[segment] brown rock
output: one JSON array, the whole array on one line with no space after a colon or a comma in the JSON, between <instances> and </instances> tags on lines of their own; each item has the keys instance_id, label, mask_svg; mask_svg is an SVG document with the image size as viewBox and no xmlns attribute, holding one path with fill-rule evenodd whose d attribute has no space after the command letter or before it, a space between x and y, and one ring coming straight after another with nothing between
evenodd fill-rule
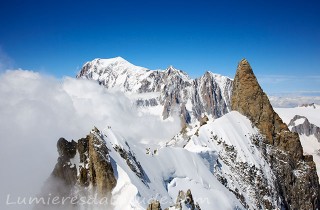
<instances>
[{"instance_id":1,"label":"brown rock","mask_svg":"<svg viewBox=\"0 0 320 210\"><path fill-rule=\"evenodd\" d=\"M161 206L159 201L155 200L156 201L153 201L148 205L147 210L161 210Z\"/></svg>"},{"instance_id":2,"label":"brown rock","mask_svg":"<svg viewBox=\"0 0 320 210\"><path fill-rule=\"evenodd\" d=\"M276 182L278 186L279 195L282 200L282 207L286 209L315 209L319 208L319 184L314 162L308 158L304 158L303 151L298 135L289 131L288 128L274 111L267 96L261 88L254 74L250 65L247 60L243 59L238 66L234 81L231 105L232 109L237 111L249 118L254 126L256 126L265 137L265 142L269 149L266 158L269 162L276 177Z\"/></svg>"},{"instance_id":3,"label":"brown rock","mask_svg":"<svg viewBox=\"0 0 320 210\"><path fill-rule=\"evenodd\" d=\"M200 119L200 126L207 124L207 123L209 119L205 114L204 117Z\"/></svg>"},{"instance_id":4,"label":"brown rock","mask_svg":"<svg viewBox=\"0 0 320 210\"><path fill-rule=\"evenodd\" d=\"M79 186L86 187L92 184L94 193L96 192L99 197L110 196L113 189L116 185L117 180L116 180L109 155L109 151L103 139L99 138L100 132L97 128L85 138L79 139L78 143L73 140L70 142L63 138L58 139L57 145L59 156L58 161L51 175L45 184L45 188L49 189L49 193L59 196L70 196L72 193L75 186ZM70 159L75 157L77 150L80 158L80 164L78 169L76 165L72 165Z\"/></svg>"},{"instance_id":5,"label":"brown rock","mask_svg":"<svg viewBox=\"0 0 320 210\"><path fill-rule=\"evenodd\" d=\"M97 187L97 191L100 196L102 196L109 195L112 190L116 185L116 179L114 175L114 173L110 160L108 149L106 146L105 142L98 138L93 134L88 135L89 143L89 157L90 161L89 164L90 176L92 184Z\"/></svg>"},{"instance_id":6,"label":"brown rock","mask_svg":"<svg viewBox=\"0 0 320 210\"><path fill-rule=\"evenodd\" d=\"M281 130L289 131L286 125L282 121L280 117L274 112L272 107L267 96L263 91L260 86L254 74L250 65L247 60L243 59L239 64L234 81L233 88L231 104L232 110L236 110L248 117L254 125L258 127L268 140L272 142L274 134L283 131Z\"/></svg>"}]
</instances>

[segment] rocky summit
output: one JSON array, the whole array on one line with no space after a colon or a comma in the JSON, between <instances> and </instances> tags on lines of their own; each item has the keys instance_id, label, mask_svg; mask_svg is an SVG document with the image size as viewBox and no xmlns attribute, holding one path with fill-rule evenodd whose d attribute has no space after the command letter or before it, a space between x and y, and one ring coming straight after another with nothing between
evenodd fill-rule
<instances>
[{"instance_id":1,"label":"rocky summit","mask_svg":"<svg viewBox=\"0 0 320 210\"><path fill-rule=\"evenodd\" d=\"M77 77L96 81L109 90L116 89L124 92L133 103L145 111L155 108L160 111L152 113L159 116L163 121L177 114L182 118L181 132L162 143L144 139L125 139L109 126L103 129L94 128L89 135L76 141L59 138L57 145L59 157L53 171L44 188L43 194L53 193L62 196L72 195L81 201L81 196L87 197L108 198L108 205L94 207L77 203L68 207L68 209L108 209L121 210L125 209L154 210L164 209L169 210L256 209L288 209L299 210L319 209L319 182L312 156L304 154L298 134L290 131L287 126L273 109L266 94L262 90L248 61L244 59L239 62L234 80L209 72L196 79L190 79L187 74L171 66L165 70L151 70L136 66L119 57L111 59L96 59L85 64ZM295 123L303 118L297 116L289 127L312 135L318 130L305 122L299 128Z\"/></svg>"},{"instance_id":2,"label":"rocky summit","mask_svg":"<svg viewBox=\"0 0 320 210\"><path fill-rule=\"evenodd\" d=\"M266 95L261 88L254 74L250 65L246 59L242 59L239 63L235 77L232 94L232 109L238 111L250 119L254 126L256 126L265 137L265 144L269 151L266 154L266 158L271 165L272 169L276 176L276 180L279 195L282 199L282 204L285 209L319 209L319 185L318 177L316 173L316 168L311 156L303 156L303 150L298 135L289 131L288 127L284 124L279 116L274 111Z\"/></svg>"}]
</instances>

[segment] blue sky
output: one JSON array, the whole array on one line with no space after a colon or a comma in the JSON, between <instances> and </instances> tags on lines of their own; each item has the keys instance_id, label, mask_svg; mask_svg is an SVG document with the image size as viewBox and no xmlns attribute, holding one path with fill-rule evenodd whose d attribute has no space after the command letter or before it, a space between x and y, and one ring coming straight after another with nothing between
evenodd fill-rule
<instances>
[{"instance_id":1,"label":"blue sky","mask_svg":"<svg viewBox=\"0 0 320 210\"><path fill-rule=\"evenodd\" d=\"M260 0L244 1L201 1L147 1L143 0L127 1L90 1L52 0L42 1L8 0L0 2L0 69L17 68L34 70L61 77L65 75L73 77L84 63L95 58L106 58L120 56L135 64L152 69L163 68L172 65L187 72L193 77L200 76L207 70L233 77L238 63L242 58L247 58L251 64L265 91L270 94L287 94L320 95L320 2L315 0L307 1L264 1Z\"/></svg>"}]
</instances>

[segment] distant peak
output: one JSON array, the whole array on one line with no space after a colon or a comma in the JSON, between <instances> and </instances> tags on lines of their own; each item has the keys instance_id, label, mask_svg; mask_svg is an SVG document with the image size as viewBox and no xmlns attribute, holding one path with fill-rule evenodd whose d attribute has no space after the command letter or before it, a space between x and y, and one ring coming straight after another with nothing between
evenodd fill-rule
<instances>
[{"instance_id":1,"label":"distant peak","mask_svg":"<svg viewBox=\"0 0 320 210\"><path fill-rule=\"evenodd\" d=\"M316 109L315 103L311 103L309 104L303 104L297 107L310 107Z\"/></svg>"},{"instance_id":2,"label":"distant peak","mask_svg":"<svg viewBox=\"0 0 320 210\"><path fill-rule=\"evenodd\" d=\"M167 73L169 74L179 71L178 69L177 71L177 69L172 66L174 65L170 65L166 70Z\"/></svg>"},{"instance_id":3,"label":"distant peak","mask_svg":"<svg viewBox=\"0 0 320 210\"><path fill-rule=\"evenodd\" d=\"M221 75L213 73L213 72L207 70L204 74L204 76L208 76L211 77L214 76L212 77L220 76L221 76Z\"/></svg>"},{"instance_id":4,"label":"distant peak","mask_svg":"<svg viewBox=\"0 0 320 210\"><path fill-rule=\"evenodd\" d=\"M110 58L112 59L120 61L127 61L125 59L119 56L118 56L114 58Z\"/></svg>"},{"instance_id":5,"label":"distant peak","mask_svg":"<svg viewBox=\"0 0 320 210\"><path fill-rule=\"evenodd\" d=\"M166 69L167 71L172 70L178 70L172 66L174 65L168 65L170 66Z\"/></svg>"},{"instance_id":6,"label":"distant peak","mask_svg":"<svg viewBox=\"0 0 320 210\"><path fill-rule=\"evenodd\" d=\"M127 61L123 58L119 56L112 58L97 58L93 60L93 62L97 62L98 63L103 62L107 62L111 63L116 62L129 62Z\"/></svg>"},{"instance_id":7,"label":"distant peak","mask_svg":"<svg viewBox=\"0 0 320 210\"><path fill-rule=\"evenodd\" d=\"M111 58L97 58L93 60L86 63L85 65L97 65L101 67L105 67L111 65L123 65L127 66L132 65L133 67L133 64L132 64L123 58L119 56Z\"/></svg>"},{"instance_id":8,"label":"distant peak","mask_svg":"<svg viewBox=\"0 0 320 210\"><path fill-rule=\"evenodd\" d=\"M104 59L102 60L107 60L117 62L129 62L123 58L119 56L112 58Z\"/></svg>"},{"instance_id":9,"label":"distant peak","mask_svg":"<svg viewBox=\"0 0 320 210\"><path fill-rule=\"evenodd\" d=\"M176 76L178 76L184 79L184 80L188 80L190 79L187 73L181 70L177 69L172 65L170 65L165 71L167 75Z\"/></svg>"}]
</instances>

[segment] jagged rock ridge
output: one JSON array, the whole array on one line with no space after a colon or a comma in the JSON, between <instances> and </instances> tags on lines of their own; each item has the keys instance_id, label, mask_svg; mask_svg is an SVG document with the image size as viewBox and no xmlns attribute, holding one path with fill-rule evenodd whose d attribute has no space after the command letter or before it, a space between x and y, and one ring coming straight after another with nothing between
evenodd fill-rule
<instances>
[{"instance_id":1,"label":"jagged rock ridge","mask_svg":"<svg viewBox=\"0 0 320 210\"><path fill-rule=\"evenodd\" d=\"M319 142L320 142L320 128L317 126L309 122L309 121L306 117L298 115L295 115L293 119L292 118L288 125L291 131L294 132L298 133L300 135L305 135L307 136L314 135Z\"/></svg>"},{"instance_id":2,"label":"jagged rock ridge","mask_svg":"<svg viewBox=\"0 0 320 210\"><path fill-rule=\"evenodd\" d=\"M180 114L184 122L189 123L193 120L199 120L203 114L212 115L214 119L219 117L230 111L230 100L232 85L232 80L227 77L208 72L199 78L195 79L190 79L186 73L171 66L164 70L149 70L145 68L136 66L121 58L117 57L112 59L96 59L85 64L77 76L77 78L84 78L97 81L107 88L116 88L127 93L135 93L135 99L137 104L141 107L148 107L161 106L163 120L175 114Z\"/></svg>"},{"instance_id":3,"label":"jagged rock ridge","mask_svg":"<svg viewBox=\"0 0 320 210\"><path fill-rule=\"evenodd\" d=\"M311 108L316 109L315 103L312 103L308 104L303 104L298 107L313 107Z\"/></svg>"},{"instance_id":4,"label":"jagged rock ridge","mask_svg":"<svg viewBox=\"0 0 320 210\"><path fill-rule=\"evenodd\" d=\"M315 209L319 208L319 190L318 177L316 173L315 164L312 159L312 156L303 156L303 150L298 135L289 131L288 127L284 124L279 116L274 111L266 95L260 87L250 65L247 60L243 59L239 64L234 81L231 106L233 110L238 111L250 119L254 126L256 126L265 137L264 143L268 149L266 156L267 161L271 164L272 169L276 176L276 180L278 187L278 193L282 200L282 207L286 209Z\"/></svg>"}]
</instances>

